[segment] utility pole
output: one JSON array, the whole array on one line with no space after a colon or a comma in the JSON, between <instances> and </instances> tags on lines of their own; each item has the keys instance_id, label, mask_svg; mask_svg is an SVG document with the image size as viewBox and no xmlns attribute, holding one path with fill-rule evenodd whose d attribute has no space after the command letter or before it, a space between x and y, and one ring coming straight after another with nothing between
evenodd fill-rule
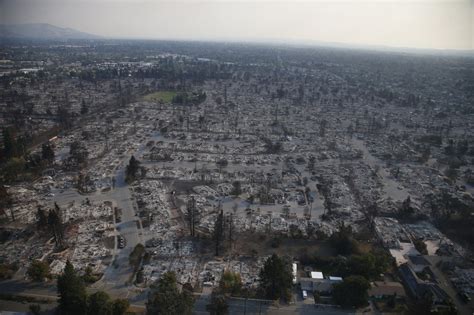
<instances>
[{"instance_id":1,"label":"utility pole","mask_svg":"<svg viewBox=\"0 0 474 315\"><path fill-rule=\"evenodd\" d=\"M248 296L248 290L247 290L246 290L246 294L244 306L244 315L246 315L246 311ZM247 289L250 288L246 286L247 288Z\"/></svg>"},{"instance_id":2,"label":"utility pole","mask_svg":"<svg viewBox=\"0 0 474 315\"><path fill-rule=\"evenodd\" d=\"M188 201L187 210L189 219L190 229L190 233L193 238L195 235L195 228L196 216L195 201L194 197L191 197Z\"/></svg>"},{"instance_id":3,"label":"utility pole","mask_svg":"<svg viewBox=\"0 0 474 315\"><path fill-rule=\"evenodd\" d=\"M227 86L225 82L224 84L224 105L226 108L227 104Z\"/></svg>"},{"instance_id":4,"label":"utility pole","mask_svg":"<svg viewBox=\"0 0 474 315\"><path fill-rule=\"evenodd\" d=\"M279 104L277 101L276 105L275 114L275 124L279 123L278 122L278 116Z\"/></svg>"},{"instance_id":5,"label":"utility pole","mask_svg":"<svg viewBox=\"0 0 474 315\"><path fill-rule=\"evenodd\" d=\"M233 219L233 213L230 213L229 220L229 235L230 247L232 251L232 241Z\"/></svg>"},{"instance_id":6,"label":"utility pole","mask_svg":"<svg viewBox=\"0 0 474 315\"><path fill-rule=\"evenodd\" d=\"M106 151L110 150L109 149L108 137L108 133L109 129L108 128L108 124L106 124L106 127L104 135L105 137Z\"/></svg>"},{"instance_id":7,"label":"utility pole","mask_svg":"<svg viewBox=\"0 0 474 315\"><path fill-rule=\"evenodd\" d=\"M236 116L235 123L235 130L236 132L239 124L239 107L237 106Z\"/></svg>"}]
</instances>

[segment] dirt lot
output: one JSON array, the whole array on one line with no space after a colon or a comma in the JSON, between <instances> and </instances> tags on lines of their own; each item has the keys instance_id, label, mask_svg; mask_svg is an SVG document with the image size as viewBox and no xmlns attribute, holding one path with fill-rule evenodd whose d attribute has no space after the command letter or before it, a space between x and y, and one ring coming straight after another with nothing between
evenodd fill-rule
<instances>
[{"instance_id":1,"label":"dirt lot","mask_svg":"<svg viewBox=\"0 0 474 315\"><path fill-rule=\"evenodd\" d=\"M238 253L241 255L247 255L251 256L256 254L261 255L270 255L274 253L281 255L288 255L297 258L305 251L309 253L316 253L321 256L331 256L335 254L334 251L327 242L315 240L281 238L277 239L264 234L249 234L245 235L238 235L236 240L233 245L233 252Z\"/></svg>"}]
</instances>

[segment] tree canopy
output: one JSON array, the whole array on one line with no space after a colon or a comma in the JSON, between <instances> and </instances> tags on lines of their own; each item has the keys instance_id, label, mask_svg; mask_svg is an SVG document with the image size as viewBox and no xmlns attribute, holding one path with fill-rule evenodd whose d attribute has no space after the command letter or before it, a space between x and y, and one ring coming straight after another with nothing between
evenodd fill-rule
<instances>
[{"instance_id":1,"label":"tree canopy","mask_svg":"<svg viewBox=\"0 0 474 315\"><path fill-rule=\"evenodd\" d=\"M67 260L63 274L58 277L57 286L59 297L59 314L76 315L82 315L86 313L87 305L87 295L85 286L81 277L76 272L72 264Z\"/></svg>"},{"instance_id":2,"label":"tree canopy","mask_svg":"<svg viewBox=\"0 0 474 315\"><path fill-rule=\"evenodd\" d=\"M125 314L130 305L129 301L125 299L117 299L113 301L112 306L112 315L121 315Z\"/></svg>"},{"instance_id":3,"label":"tree canopy","mask_svg":"<svg viewBox=\"0 0 474 315\"><path fill-rule=\"evenodd\" d=\"M27 271L27 274L30 279L37 282L43 281L46 278L50 277L49 263L43 262L39 260L34 260L30 265Z\"/></svg>"},{"instance_id":4,"label":"tree canopy","mask_svg":"<svg viewBox=\"0 0 474 315\"><path fill-rule=\"evenodd\" d=\"M22 144L17 141L16 140L14 135L12 131L8 128L4 128L2 129L3 141L3 148L2 152L1 152L4 158L8 160L9 159L13 157L16 157L20 156L20 152L22 151L21 145Z\"/></svg>"},{"instance_id":5,"label":"tree canopy","mask_svg":"<svg viewBox=\"0 0 474 315\"><path fill-rule=\"evenodd\" d=\"M141 244L140 243L136 245L131 253L130 252L129 259L129 263L130 265L135 267L136 269L140 263L142 258L145 253L145 247Z\"/></svg>"},{"instance_id":6,"label":"tree canopy","mask_svg":"<svg viewBox=\"0 0 474 315\"><path fill-rule=\"evenodd\" d=\"M89 296L88 300L87 311L88 314L101 315L111 315L112 309L112 304L110 300L110 296L106 293L102 291L98 291Z\"/></svg>"},{"instance_id":7,"label":"tree canopy","mask_svg":"<svg viewBox=\"0 0 474 315\"><path fill-rule=\"evenodd\" d=\"M422 239L415 239L413 242L414 245L417 250L423 255L428 255L427 246Z\"/></svg>"},{"instance_id":8,"label":"tree canopy","mask_svg":"<svg viewBox=\"0 0 474 315\"><path fill-rule=\"evenodd\" d=\"M95 315L124 315L130 305L128 300L124 299L120 299L112 300L106 292L98 291L88 296L87 294L85 285L82 277L78 275L73 266L69 261L67 261L63 274L59 276L57 283L59 298L59 314L74 315L94 314Z\"/></svg>"},{"instance_id":9,"label":"tree canopy","mask_svg":"<svg viewBox=\"0 0 474 315\"><path fill-rule=\"evenodd\" d=\"M219 289L220 289L222 293L228 293L234 295L239 293L241 289L242 285L241 277L239 273L234 272L227 270L225 270L223 274L219 283Z\"/></svg>"},{"instance_id":10,"label":"tree canopy","mask_svg":"<svg viewBox=\"0 0 474 315\"><path fill-rule=\"evenodd\" d=\"M41 158L46 161L50 164L54 162L55 156L54 150L51 144L47 143L42 145Z\"/></svg>"},{"instance_id":11,"label":"tree canopy","mask_svg":"<svg viewBox=\"0 0 474 315\"><path fill-rule=\"evenodd\" d=\"M179 314L192 314L194 299L191 292L185 288L181 291L177 288L176 276L174 272L167 272L162 276L158 282L158 287L156 291L150 294L146 305L147 309L147 314L153 315L156 314L170 315Z\"/></svg>"},{"instance_id":12,"label":"tree canopy","mask_svg":"<svg viewBox=\"0 0 474 315\"><path fill-rule=\"evenodd\" d=\"M49 210L48 215L48 224L49 228L53 235L55 242L57 248L64 248L65 246L64 232L64 228L62 220L62 212L56 202L54 208Z\"/></svg>"},{"instance_id":13,"label":"tree canopy","mask_svg":"<svg viewBox=\"0 0 474 315\"><path fill-rule=\"evenodd\" d=\"M368 289L370 288L370 284L364 277L360 276L349 276L341 283L335 284L333 288L333 298L336 303L342 306L347 307L357 307L366 306L368 299Z\"/></svg>"},{"instance_id":14,"label":"tree canopy","mask_svg":"<svg viewBox=\"0 0 474 315\"><path fill-rule=\"evenodd\" d=\"M282 298L283 299L287 299L289 291L292 286L292 272L291 267L289 262L273 253L273 255L267 259L263 267L260 272L260 287L264 294L266 298L274 300Z\"/></svg>"},{"instance_id":15,"label":"tree canopy","mask_svg":"<svg viewBox=\"0 0 474 315\"><path fill-rule=\"evenodd\" d=\"M87 161L89 154L88 150L87 149L83 143L79 141L75 141L71 143L69 152L70 156L69 158L72 162L77 164L78 165L85 164Z\"/></svg>"},{"instance_id":16,"label":"tree canopy","mask_svg":"<svg viewBox=\"0 0 474 315\"><path fill-rule=\"evenodd\" d=\"M211 296L211 299L210 304L207 305L206 308L208 310L211 315L224 315L228 314L228 306L225 295L213 293Z\"/></svg>"},{"instance_id":17,"label":"tree canopy","mask_svg":"<svg viewBox=\"0 0 474 315\"><path fill-rule=\"evenodd\" d=\"M214 226L213 236L215 243L215 255L218 256L219 254L219 250L221 242L223 238L224 228L224 219L223 210L221 209L216 218Z\"/></svg>"},{"instance_id":18,"label":"tree canopy","mask_svg":"<svg viewBox=\"0 0 474 315\"><path fill-rule=\"evenodd\" d=\"M331 244L336 250L340 255L350 255L358 252L358 248L357 243L354 239L352 235L352 228L349 226L345 226L343 223L339 228L339 230L333 233L329 239Z\"/></svg>"},{"instance_id":19,"label":"tree canopy","mask_svg":"<svg viewBox=\"0 0 474 315\"><path fill-rule=\"evenodd\" d=\"M7 187L4 186L6 185L0 184L0 215L5 213L7 208L9 208L12 204L13 202L11 194L8 192Z\"/></svg>"},{"instance_id":20,"label":"tree canopy","mask_svg":"<svg viewBox=\"0 0 474 315\"><path fill-rule=\"evenodd\" d=\"M139 170L141 169L140 165L141 163L132 155L126 168L125 174L127 183L131 183L132 182L137 178Z\"/></svg>"}]
</instances>

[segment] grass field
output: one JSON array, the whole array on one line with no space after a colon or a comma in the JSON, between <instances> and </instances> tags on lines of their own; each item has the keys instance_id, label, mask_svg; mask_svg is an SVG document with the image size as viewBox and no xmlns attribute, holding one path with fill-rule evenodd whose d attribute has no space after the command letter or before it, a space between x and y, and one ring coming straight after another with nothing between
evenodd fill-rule
<instances>
[{"instance_id":1,"label":"grass field","mask_svg":"<svg viewBox=\"0 0 474 315\"><path fill-rule=\"evenodd\" d=\"M171 102L173 98L177 93L172 91L159 91L149 94L145 95L143 98L143 100L148 101L158 102L171 103Z\"/></svg>"}]
</instances>

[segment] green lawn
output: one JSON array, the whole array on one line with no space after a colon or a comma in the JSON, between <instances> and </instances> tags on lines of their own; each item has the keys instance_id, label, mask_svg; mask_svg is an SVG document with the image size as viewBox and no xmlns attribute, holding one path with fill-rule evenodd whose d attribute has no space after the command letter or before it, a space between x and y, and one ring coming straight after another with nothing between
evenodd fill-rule
<instances>
[{"instance_id":1,"label":"green lawn","mask_svg":"<svg viewBox=\"0 0 474 315\"><path fill-rule=\"evenodd\" d=\"M165 103L171 103L171 102L173 98L177 93L173 91L159 91L149 94L146 95L142 98L146 101L152 101L157 102L161 101Z\"/></svg>"}]
</instances>

